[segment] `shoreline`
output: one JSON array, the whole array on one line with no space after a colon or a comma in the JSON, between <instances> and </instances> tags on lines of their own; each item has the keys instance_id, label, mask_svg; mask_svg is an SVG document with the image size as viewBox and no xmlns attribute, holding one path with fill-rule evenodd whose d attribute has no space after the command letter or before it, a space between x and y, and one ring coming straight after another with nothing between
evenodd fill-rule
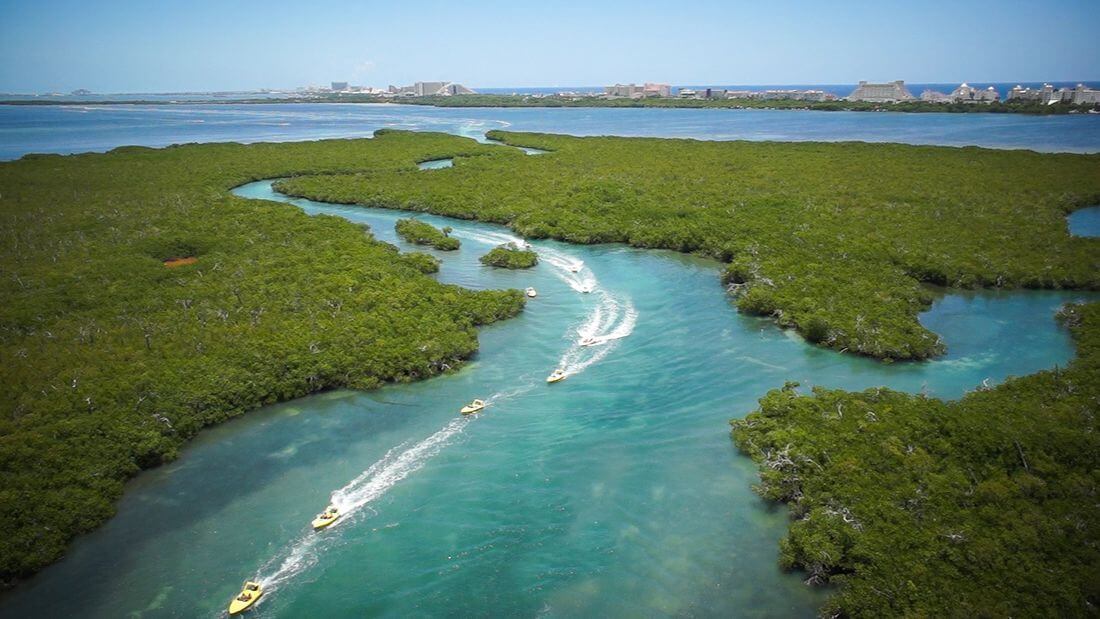
<instances>
[{"instance_id":1,"label":"shoreline","mask_svg":"<svg viewBox=\"0 0 1100 619\"><path fill-rule=\"evenodd\" d=\"M534 97L523 95L471 95L382 98L374 96L351 95L310 98L203 100L187 101L150 99L146 100L66 101L36 100L0 100L0 105L19 106L91 106L146 105L168 106L183 105L211 105L304 104L337 104L342 103L421 106L443 108L520 108L701 109L874 112L972 114L1020 114L1032 116L1072 115L1100 115L1100 105L1017 103L935 103L920 101L908 101L892 103L875 103L843 100L816 102L793 100L726 99L722 100L678 99L604 99L593 97L577 99L552 96Z\"/></svg>"}]
</instances>

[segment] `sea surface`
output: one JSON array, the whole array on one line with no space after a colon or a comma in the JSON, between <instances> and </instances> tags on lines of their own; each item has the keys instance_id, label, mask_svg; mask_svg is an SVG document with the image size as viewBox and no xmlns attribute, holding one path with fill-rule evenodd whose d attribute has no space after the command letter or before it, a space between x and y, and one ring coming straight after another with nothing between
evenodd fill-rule
<instances>
[{"instance_id":1,"label":"sea surface","mask_svg":"<svg viewBox=\"0 0 1100 619\"><path fill-rule=\"evenodd\" d=\"M28 153L71 153L108 150L123 145L165 146L176 143L232 141L240 142L285 141L365 137L382 128L447 132L481 139L487 130L502 129L572 134L690 138L712 140L835 141L892 142L1019 149L1056 152L1100 152L1100 115L1037 116L1017 114L989 114L832 112L797 110L547 108L439 108L391 104L286 103L282 104L220 104L24 106L0 105L0 160L16 159Z\"/></svg>"},{"instance_id":2,"label":"sea surface","mask_svg":"<svg viewBox=\"0 0 1100 619\"><path fill-rule=\"evenodd\" d=\"M67 557L0 600L0 615L16 617L220 617L244 580L259 579L266 589L253 617L420 617L453 616L590 617L812 617L827 591L809 587L777 565L777 544L787 525L786 511L753 495L756 469L729 441L727 421L753 411L757 398L787 381L857 390L881 385L954 399L981 384L1067 363L1074 354L1070 339L1052 318L1059 305L1088 295L1066 292L970 293L944 296L921 320L950 346L947 356L930 362L887 364L821 349L763 319L737 314L720 284L718 263L671 252L535 241L541 264L524 272L482 267L476 258L514 235L502 227L417 214L432 225L450 225L463 244L458 252L432 252L444 262L438 279L472 288L534 287L538 294L519 317L481 330L481 352L457 374L370 392L332 391L268 407L203 432L177 462L143 474L130 484L115 519L75 543ZM411 251L392 231L399 212L284 198L265 180L236 189L238 197L286 201L312 214L329 214L368 224L377 237ZM346 515L322 533L311 532L308 521L331 501ZM457 409L477 397L489 401L483 413L461 418ZM544 377L559 367L568 379L549 386ZM444 167L423 174L448 174Z\"/></svg>"}]
</instances>

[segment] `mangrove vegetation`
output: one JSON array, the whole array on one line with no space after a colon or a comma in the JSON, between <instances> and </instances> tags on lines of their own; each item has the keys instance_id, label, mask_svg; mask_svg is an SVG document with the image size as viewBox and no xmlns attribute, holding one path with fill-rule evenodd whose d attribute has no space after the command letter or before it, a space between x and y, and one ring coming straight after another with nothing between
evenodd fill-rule
<instances>
[{"instance_id":1,"label":"mangrove vegetation","mask_svg":"<svg viewBox=\"0 0 1100 619\"><path fill-rule=\"evenodd\" d=\"M840 585L823 610L823 616L878 617L1092 617L1100 603L1100 418L1100 302L1085 306L1069 305L1059 317L1073 332L1079 355L1069 366L1011 380L992 389L981 388L952 403L878 388L856 393L815 388L811 394L800 394L793 382L764 396L757 411L732 423L735 443L761 466L760 496L789 504L793 521L780 549L783 567L805 570L808 583Z\"/></svg>"},{"instance_id":2,"label":"mangrove vegetation","mask_svg":"<svg viewBox=\"0 0 1100 619\"><path fill-rule=\"evenodd\" d=\"M199 429L262 405L333 387L370 388L454 370L477 350L477 326L513 316L524 307L519 291L470 291L433 280L440 261L422 252L404 254L342 218L306 215L290 205L237 199L227 190L253 180L275 177L285 193L331 202L395 208L505 224L526 237L688 251L724 261L723 280L741 311L770 317L823 347L887 359L923 359L943 352L944 344L917 321L937 286L1100 289L1100 239L1070 237L1065 214L1100 200L1100 156L856 143L764 143L564 136L491 132L499 142L549 151L531 158L518 149L439 134L379 131L374 139L250 145L224 144L121 148L106 154L32 156L0 165L0 402L0 577L9 584L61 556L71 538L109 518L126 478L172 458ZM838 584L824 611L848 616L1084 615L1100 605L1097 404L1100 399L1100 304L1067 307L1060 315L1078 344L1079 358L1068 367L1013 380L950 402L885 390L800 392L793 383L762 398L759 410L733 425L735 442L761 466L760 495L789 504L794 521L780 551L783 566L805 570L809 582ZM446 232L405 219L398 233L436 246ZM447 174L423 174L415 162L453 157ZM516 247L494 249L504 266L534 258Z\"/></svg>"},{"instance_id":3,"label":"mangrove vegetation","mask_svg":"<svg viewBox=\"0 0 1100 619\"><path fill-rule=\"evenodd\" d=\"M474 154L495 148L440 135L380 134L376 140L339 140L286 144L207 144L154 149L130 146L104 154L30 156L0 165L0 450L0 582L9 584L60 557L73 535L92 529L111 515L125 481L140 470L170 460L202 428L266 404L336 387L375 388L387 382L423 379L459 367L478 347L475 327L515 315L525 302L520 291L469 291L422 275L439 267L429 255L403 255L356 224L331 216L310 217L291 205L234 198L228 189L253 180L299 174L416 169L415 162L435 155Z\"/></svg>"},{"instance_id":4,"label":"mangrove vegetation","mask_svg":"<svg viewBox=\"0 0 1100 619\"><path fill-rule=\"evenodd\" d=\"M824 347L886 359L923 359L943 353L944 344L917 319L934 298L926 284L960 288L1100 288L1100 239L1070 237L1064 220L1067 212L1100 201L1100 155L1051 154L1017 151L859 143L704 142L692 140L562 136L493 131L488 136L508 144L552 151L539 157L526 157L516 149L495 147L456 159L448 174L414 176L413 169L391 168L346 174L299 176L276 184L282 192L325 201L405 209L505 224L524 236L589 244L614 242L703 254L727 263L723 277L741 311L770 317ZM455 142L450 155L469 139L434 137Z\"/></svg>"},{"instance_id":5,"label":"mangrove vegetation","mask_svg":"<svg viewBox=\"0 0 1100 619\"><path fill-rule=\"evenodd\" d=\"M524 269L534 267L538 262L538 254L532 250L519 248L515 243L506 243L494 248L479 258L480 262L488 266L511 269Z\"/></svg>"},{"instance_id":6,"label":"mangrove vegetation","mask_svg":"<svg viewBox=\"0 0 1100 619\"><path fill-rule=\"evenodd\" d=\"M415 219L400 219L395 224L395 231L402 239L414 244L430 246L438 250L451 251L459 249L460 245L460 240L449 236L450 228L440 230L429 224Z\"/></svg>"}]
</instances>

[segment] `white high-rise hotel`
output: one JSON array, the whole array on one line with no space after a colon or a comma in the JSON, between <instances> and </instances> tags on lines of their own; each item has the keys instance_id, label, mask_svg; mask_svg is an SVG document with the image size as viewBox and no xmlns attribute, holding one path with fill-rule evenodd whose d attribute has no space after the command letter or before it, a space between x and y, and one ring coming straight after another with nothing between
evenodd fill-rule
<instances>
[{"instance_id":1,"label":"white high-rise hotel","mask_svg":"<svg viewBox=\"0 0 1100 619\"><path fill-rule=\"evenodd\" d=\"M886 103L914 100L913 96L906 88L902 79L887 83L869 83L865 81L860 81L855 91L849 96L847 100Z\"/></svg>"}]
</instances>

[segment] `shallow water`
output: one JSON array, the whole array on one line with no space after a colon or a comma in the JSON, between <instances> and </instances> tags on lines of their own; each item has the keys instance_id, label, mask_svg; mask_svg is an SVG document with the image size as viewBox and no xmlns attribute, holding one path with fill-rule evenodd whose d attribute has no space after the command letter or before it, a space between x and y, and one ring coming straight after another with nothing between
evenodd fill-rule
<instances>
[{"instance_id":1,"label":"shallow water","mask_svg":"<svg viewBox=\"0 0 1100 619\"><path fill-rule=\"evenodd\" d=\"M1075 236L1088 237L1100 237L1100 206L1094 206L1075 211L1067 217L1067 223L1070 234Z\"/></svg>"},{"instance_id":2,"label":"shallow water","mask_svg":"<svg viewBox=\"0 0 1100 619\"><path fill-rule=\"evenodd\" d=\"M123 145L167 146L174 143L231 141L248 142L368 137L381 128L447 132L481 139L487 130L502 129L572 134L692 138L712 140L859 141L1033 149L1039 151L1100 152L1100 115L1035 116L1018 114L882 113L782 110L558 108L444 108L383 104L299 104L281 104L0 106L0 160L17 158L27 153L67 153L108 150Z\"/></svg>"},{"instance_id":3,"label":"shallow water","mask_svg":"<svg viewBox=\"0 0 1100 619\"><path fill-rule=\"evenodd\" d=\"M921 320L948 342L949 355L933 362L884 364L815 348L766 320L738 315L719 284L717 263L669 252L534 242L542 263L527 272L482 267L476 258L513 234L501 227L416 214L434 225L450 225L464 246L457 252L433 252L444 262L438 278L472 288L535 287L539 294L519 317L481 330L481 351L469 366L452 375L365 393L337 390L269 407L204 432L175 463L143 474L130 485L114 520L75 543L69 556L1 600L0 614L14 616L163 617L218 616L247 578L260 577L268 589L251 616L673 616L770 617L813 616L824 594L777 568L777 542L787 525L786 510L764 503L751 492L756 469L728 440L727 420L750 412L761 395L788 380L856 390L878 385L954 398L987 379L992 383L1069 361L1073 351L1068 335L1051 317L1061 303L1087 295L1063 292L989 293L946 296ZM410 251L394 234L393 222L409 213L283 198L259 181L234 191L244 197L290 201L310 213L327 213L370 224L376 236ZM309 519L332 500L349 514L320 535L309 532ZM461 419L457 408L477 396L491 403L481 415ZM550 387L543 378L558 366L571 376ZM592 348L576 345L584 334L602 341Z\"/></svg>"},{"instance_id":4,"label":"shallow water","mask_svg":"<svg viewBox=\"0 0 1100 619\"><path fill-rule=\"evenodd\" d=\"M453 158L441 159L424 161L417 164L419 169L424 170L430 170L443 169L453 167L454 162Z\"/></svg>"}]
</instances>

